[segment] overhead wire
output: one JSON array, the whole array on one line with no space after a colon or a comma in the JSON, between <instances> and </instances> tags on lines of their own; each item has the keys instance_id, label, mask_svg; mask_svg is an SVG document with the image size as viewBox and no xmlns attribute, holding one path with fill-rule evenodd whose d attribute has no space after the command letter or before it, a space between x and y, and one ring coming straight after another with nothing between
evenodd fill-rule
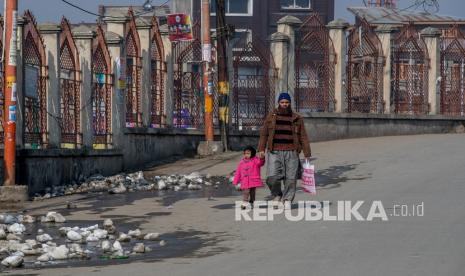
<instances>
[{"instance_id":1,"label":"overhead wire","mask_svg":"<svg viewBox=\"0 0 465 276\"><path fill-rule=\"evenodd\" d=\"M100 18L107 18L120 19L124 19L127 17L119 16L112 16L99 14L88 10L81 7L67 0L60 0L63 2L68 5L85 13L96 16ZM135 13L134 16L136 17L153 12L153 8L160 7L164 6L165 5L172 0L168 0L163 3L159 5L153 6L152 10Z\"/></svg>"}]
</instances>

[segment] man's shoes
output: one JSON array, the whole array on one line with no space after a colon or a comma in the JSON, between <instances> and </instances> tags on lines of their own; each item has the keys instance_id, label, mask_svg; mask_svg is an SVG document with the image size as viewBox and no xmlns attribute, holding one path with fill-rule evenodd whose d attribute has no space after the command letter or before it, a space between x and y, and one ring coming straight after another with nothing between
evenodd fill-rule
<instances>
[{"instance_id":1,"label":"man's shoes","mask_svg":"<svg viewBox=\"0 0 465 276\"><path fill-rule=\"evenodd\" d=\"M274 197L273 195L269 195L265 197L266 202L267 201L269 201L275 198Z\"/></svg>"},{"instance_id":2,"label":"man's shoes","mask_svg":"<svg viewBox=\"0 0 465 276\"><path fill-rule=\"evenodd\" d=\"M275 196L271 203L274 209L278 209L281 203L281 198L280 196L276 196L276 198Z\"/></svg>"}]
</instances>

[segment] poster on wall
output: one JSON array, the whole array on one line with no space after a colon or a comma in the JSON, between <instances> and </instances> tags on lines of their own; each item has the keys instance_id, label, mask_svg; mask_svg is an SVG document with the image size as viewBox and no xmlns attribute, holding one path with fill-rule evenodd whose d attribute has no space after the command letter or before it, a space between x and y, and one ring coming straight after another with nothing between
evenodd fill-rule
<instances>
[{"instance_id":1,"label":"poster on wall","mask_svg":"<svg viewBox=\"0 0 465 276\"><path fill-rule=\"evenodd\" d=\"M193 39L191 19L189 15L185 14L177 13L179 14L171 14L167 16L168 27L169 33L169 37L170 41L184 41Z\"/></svg>"},{"instance_id":2,"label":"poster on wall","mask_svg":"<svg viewBox=\"0 0 465 276\"><path fill-rule=\"evenodd\" d=\"M25 67L25 83L24 81L25 87L25 96L34 99L38 99L38 89L37 85L38 85L39 72L39 68L29 65L26 64Z\"/></svg>"}]
</instances>

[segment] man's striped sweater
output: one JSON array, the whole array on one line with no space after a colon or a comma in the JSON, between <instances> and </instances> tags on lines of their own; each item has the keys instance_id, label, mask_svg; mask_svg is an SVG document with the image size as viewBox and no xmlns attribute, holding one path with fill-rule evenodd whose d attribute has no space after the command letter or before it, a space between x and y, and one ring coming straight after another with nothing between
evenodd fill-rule
<instances>
[{"instance_id":1,"label":"man's striped sweater","mask_svg":"<svg viewBox=\"0 0 465 276\"><path fill-rule=\"evenodd\" d=\"M292 121L292 112L290 113L278 113L276 117L276 121L275 130L273 138L273 150L284 151L296 150L294 142L293 134Z\"/></svg>"}]
</instances>

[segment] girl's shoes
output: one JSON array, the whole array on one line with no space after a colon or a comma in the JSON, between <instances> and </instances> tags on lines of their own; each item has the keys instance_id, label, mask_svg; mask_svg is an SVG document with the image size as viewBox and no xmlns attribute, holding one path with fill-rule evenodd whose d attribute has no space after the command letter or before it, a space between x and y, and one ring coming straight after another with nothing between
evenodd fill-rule
<instances>
[{"instance_id":1,"label":"girl's shoes","mask_svg":"<svg viewBox=\"0 0 465 276\"><path fill-rule=\"evenodd\" d=\"M240 207L241 207L242 210L246 210L249 205L249 202L245 201L243 201Z\"/></svg>"}]
</instances>

